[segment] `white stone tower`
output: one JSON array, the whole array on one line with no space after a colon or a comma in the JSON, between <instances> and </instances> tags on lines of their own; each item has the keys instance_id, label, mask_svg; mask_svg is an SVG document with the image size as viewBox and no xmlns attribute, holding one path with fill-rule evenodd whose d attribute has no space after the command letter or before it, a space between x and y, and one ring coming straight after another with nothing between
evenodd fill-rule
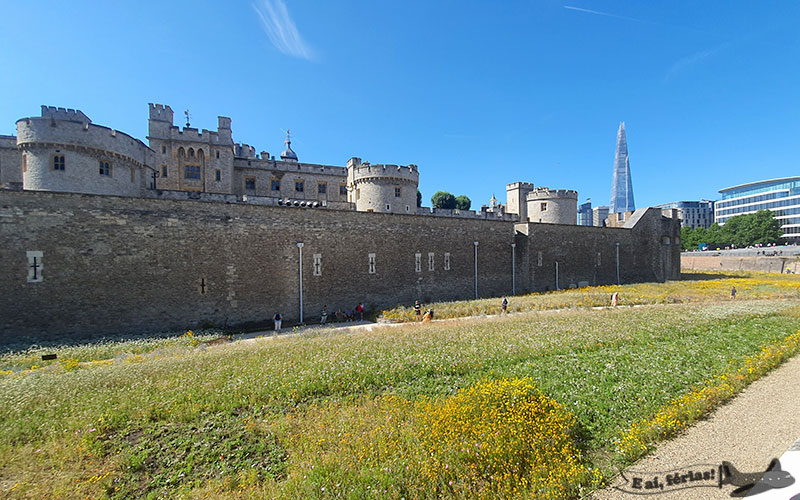
<instances>
[{"instance_id":1,"label":"white stone tower","mask_svg":"<svg viewBox=\"0 0 800 500\"><path fill-rule=\"evenodd\" d=\"M535 222L559 224L576 225L577 217L577 205L578 193L574 190L552 190L546 187L537 187L526 196L528 218L530 222Z\"/></svg>"},{"instance_id":2,"label":"white stone tower","mask_svg":"<svg viewBox=\"0 0 800 500\"><path fill-rule=\"evenodd\" d=\"M372 165L355 157L348 160L347 171L348 201L355 204L357 211L412 214L416 213L416 194L419 183L418 166L411 164L406 166L377 164Z\"/></svg>"}]
</instances>

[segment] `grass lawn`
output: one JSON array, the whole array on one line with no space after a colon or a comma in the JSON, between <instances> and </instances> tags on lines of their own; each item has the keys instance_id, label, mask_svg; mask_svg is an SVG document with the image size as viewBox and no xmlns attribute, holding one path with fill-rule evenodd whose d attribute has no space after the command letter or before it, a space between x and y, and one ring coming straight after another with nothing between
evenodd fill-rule
<instances>
[{"instance_id":1,"label":"grass lawn","mask_svg":"<svg viewBox=\"0 0 800 500\"><path fill-rule=\"evenodd\" d=\"M629 463L659 439L670 435L800 349L800 279L785 276L751 275L716 279L708 274L698 281L574 290L512 298L512 315L385 327L367 331L316 330L312 333L206 347L195 337L64 347L55 362L40 362L40 350L8 353L0 357L0 491L8 497L115 498L498 498L572 498L597 485L611 469L610 462ZM437 316L490 313L497 299L437 306ZM619 289L623 303L646 306L596 309L588 307L611 293ZM732 285L739 291L734 302L726 297Z\"/></svg>"}]
</instances>

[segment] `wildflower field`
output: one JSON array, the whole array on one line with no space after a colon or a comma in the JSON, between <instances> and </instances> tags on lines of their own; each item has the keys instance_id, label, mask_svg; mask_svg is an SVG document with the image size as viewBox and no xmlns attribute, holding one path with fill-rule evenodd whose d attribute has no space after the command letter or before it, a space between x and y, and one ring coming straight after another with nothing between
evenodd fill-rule
<instances>
[{"instance_id":1,"label":"wildflower field","mask_svg":"<svg viewBox=\"0 0 800 500\"><path fill-rule=\"evenodd\" d=\"M57 361L41 361L42 349L0 354L0 497L22 498L579 498L608 479L615 465L631 463L660 439L669 437L800 350L800 279L785 276L759 275L720 278L708 274L695 281L575 290L512 298L510 315L347 331L319 328L304 334L209 346L204 342L220 332L183 334L174 338L47 349L60 355ZM642 306L597 309L587 296L609 297L611 289L620 291L622 303ZM454 303L469 315L492 312ZM731 285L739 291L735 300L727 298Z\"/></svg>"}]
</instances>

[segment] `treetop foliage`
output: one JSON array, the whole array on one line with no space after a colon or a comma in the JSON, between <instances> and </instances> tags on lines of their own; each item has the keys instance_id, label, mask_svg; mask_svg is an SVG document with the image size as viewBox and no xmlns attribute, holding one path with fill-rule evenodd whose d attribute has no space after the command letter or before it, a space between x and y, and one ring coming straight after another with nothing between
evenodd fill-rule
<instances>
[{"instance_id":1,"label":"treetop foliage","mask_svg":"<svg viewBox=\"0 0 800 500\"><path fill-rule=\"evenodd\" d=\"M768 210L760 210L753 214L747 214L731 217L722 227L715 223L707 229L703 228L697 228L681 227L681 234L682 247L684 250L697 249L699 244L703 243L708 244L709 248L721 248L733 246L741 248L756 245L765 245L773 243L780 243L782 233L780 221L776 220L772 212Z\"/></svg>"}]
</instances>

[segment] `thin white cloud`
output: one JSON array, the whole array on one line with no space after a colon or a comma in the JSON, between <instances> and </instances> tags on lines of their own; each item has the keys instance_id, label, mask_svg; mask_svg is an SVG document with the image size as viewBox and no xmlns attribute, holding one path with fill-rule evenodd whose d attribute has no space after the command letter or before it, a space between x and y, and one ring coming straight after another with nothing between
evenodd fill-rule
<instances>
[{"instance_id":1,"label":"thin white cloud","mask_svg":"<svg viewBox=\"0 0 800 500\"><path fill-rule=\"evenodd\" d=\"M667 82L679 74L692 66L696 65L713 56L722 50L728 47L730 43L725 43L709 49L703 50L677 60L670 68L665 76L664 81Z\"/></svg>"},{"instance_id":2,"label":"thin white cloud","mask_svg":"<svg viewBox=\"0 0 800 500\"><path fill-rule=\"evenodd\" d=\"M284 54L310 61L314 59L314 53L301 36L289 13L285 3L281 0L261 0L257 3L253 3L252 7L260 18L263 28L273 45Z\"/></svg>"},{"instance_id":3,"label":"thin white cloud","mask_svg":"<svg viewBox=\"0 0 800 500\"><path fill-rule=\"evenodd\" d=\"M650 21L643 20L624 16L592 10L568 5L564 5L563 8L566 9L580 12L608 17L625 20L637 22L641 22L650 23Z\"/></svg>"}]
</instances>

